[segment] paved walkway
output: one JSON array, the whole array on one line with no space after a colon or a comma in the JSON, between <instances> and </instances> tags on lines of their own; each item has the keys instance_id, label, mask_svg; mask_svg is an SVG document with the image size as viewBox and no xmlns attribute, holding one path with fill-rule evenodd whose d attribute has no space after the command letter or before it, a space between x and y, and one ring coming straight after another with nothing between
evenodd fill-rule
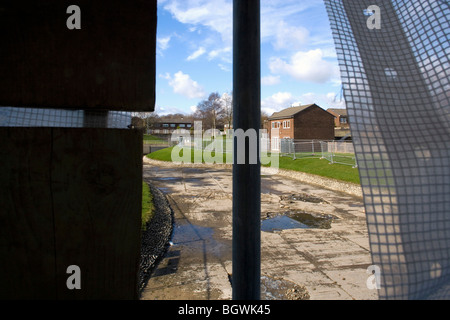
<instances>
[{"instance_id":1,"label":"paved walkway","mask_svg":"<svg viewBox=\"0 0 450 320\"><path fill-rule=\"evenodd\" d=\"M285 177L275 176L262 176L262 219L270 218L287 211L310 212L317 216L332 216L331 227L327 229L311 228L295 228L280 230L270 230L270 224L264 224L267 231L261 231L261 272L263 276L306 287L311 300L340 299L346 300L357 299L377 299L377 292L366 288L367 268L371 263L366 223L363 204L360 198L328 190ZM223 167L182 167L154 162L144 164L144 179L165 193L174 211L175 223L172 245L145 288L141 299L179 300L184 299L230 299L232 292L230 281L232 266L231 246L232 242L232 171ZM277 219L265 221L277 223ZM323 199L320 203L317 198Z\"/></svg>"}]
</instances>

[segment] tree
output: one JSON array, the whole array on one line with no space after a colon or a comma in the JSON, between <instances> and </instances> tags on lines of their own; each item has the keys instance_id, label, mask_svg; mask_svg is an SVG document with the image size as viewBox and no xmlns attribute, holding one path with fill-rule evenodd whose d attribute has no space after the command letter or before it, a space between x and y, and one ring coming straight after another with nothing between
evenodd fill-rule
<instances>
[{"instance_id":1,"label":"tree","mask_svg":"<svg viewBox=\"0 0 450 320\"><path fill-rule=\"evenodd\" d=\"M228 126L228 129L231 129L233 120L233 99L232 92L230 93L224 93L221 98L223 107L224 109L224 118L225 124L229 125Z\"/></svg>"},{"instance_id":2,"label":"tree","mask_svg":"<svg viewBox=\"0 0 450 320\"><path fill-rule=\"evenodd\" d=\"M149 129L153 128L154 124L158 121L159 117L156 113L157 112L133 112L132 115L132 119L134 119L132 125L136 126L138 119L138 118L142 119L142 123L140 123L146 130L147 133Z\"/></svg>"},{"instance_id":3,"label":"tree","mask_svg":"<svg viewBox=\"0 0 450 320\"><path fill-rule=\"evenodd\" d=\"M216 129L223 126L223 122L225 117L225 113L224 108L221 102L221 97L216 91L215 93L211 93L207 99L200 102L197 106L197 110L194 115L195 118L202 121L203 127L205 129Z\"/></svg>"},{"instance_id":4,"label":"tree","mask_svg":"<svg viewBox=\"0 0 450 320\"><path fill-rule=\"evenodd\" d=\"M264 128L264 125L265 121L268 121L269 116L270 118L269 113L268 115L265 111L261 110L261 128Z\"/></svg>"}]
</instances>

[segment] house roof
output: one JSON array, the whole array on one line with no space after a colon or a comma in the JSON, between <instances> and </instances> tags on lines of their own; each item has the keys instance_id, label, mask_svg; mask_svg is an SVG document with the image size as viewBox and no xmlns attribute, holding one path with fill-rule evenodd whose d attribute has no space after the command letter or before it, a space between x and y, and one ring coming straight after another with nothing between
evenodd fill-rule
<instances>
[{"instance_id":1,"label":"house roof","mask_svg":"<svg viewBox=\"0 0 450 320\"><path fill-rule=\"evenodd\" d=\"M341 116L347 116L347 109L341 109L329 108L331 109L327 109L327 111L338 115Z\"/></svg>"},{"instance_id":2,"label":"house roof","mask_svg":"<svg viewBox=\"0 0 450 320\"><path fill-rule=\"evenodd\" d=\"M308 105L299 106L295 107L291 107L274 113L268 120L274 120L291 118L298 113L303 111L313 106L315 106L321 109L326 112L328 112L317 105L315 104L310 104Z\"/></svg>"}]
</instances>

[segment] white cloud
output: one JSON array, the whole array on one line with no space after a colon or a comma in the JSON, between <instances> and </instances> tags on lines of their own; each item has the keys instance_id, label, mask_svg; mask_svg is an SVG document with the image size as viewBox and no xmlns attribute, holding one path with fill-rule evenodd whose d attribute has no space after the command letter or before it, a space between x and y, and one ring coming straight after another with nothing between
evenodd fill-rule
<instances>
[{"instance_id":1,"label":"white cloud","mask_svg":"<svg viewBox=\"0 0 450 320\"><path fill-rule=\"evenodd\" d=\"M232 38L232 2L225 0L174 0L165 2L164 9L170 12L173 16L176 19L182 23L189 24L194 26L201 25L219 33L225 42L231 44Z\"/></svg>"},{"instance_id":2,"label":"white cloud","mask_svg":"<svg viewBox=\"0 0 450 320\"><path fill-rule=\"evenodd\" d=\"M269 97L262 100L261 103L261 108L262 110L270 115L274 114L273 113L289 107L295 102L299 100L290 93L288 92L278 92Z\"/></svg>"},{"instance_id":3,"label":"white cloud","mask_svg":"<svg viewBox=\"0 0 450 320\"><path fill-rule=\"evenodd\" d=\"M232 47L230 46L226 46L228 47L213 50L208 53L208 60L212 60L217 58L227 63L232 63L232 59L231 55L232 51Z\"/></svg>"},{"instance_id":4,"label":"white cloud","mask_svg":"<svg viewBox=\"0 0 450 320\"><path fill-rule=\"evenodd\" d=\"M196 59L202 55L206 52L205 48L201 47L193 53L191 55L187 57L187 61L195 60Z\"/></svg>"},{"instance_id":5,"label":"white cloud","mask_svg":"<svg viewBox=\"0 0 450 320\"><path fill-rule=\"evenodd\" d=\"M274 113L293 106L298 106L310 104L315 103L324 109L333 108L345 108L346 106L345 101L340 98L338 94L331 92L326 94L308 93L301 94L300 96L294 96L289 92L279 92L266 98L261 101L261 109L270 115Z\"/></svg>"},{"instance_id":6,"label":"white cloud","mask_svg":"<svg viewBox=\"0 0 450 320\"><path fill-rule=\"evenodd\" d=\"M162 116L170 114L186 114L186 112L178 108L169 106L164 106L156 105L155 108L155 113L160 116Z\"/></svg>"},{"instance_id":7,"label":"white cloud","mask_svg":"<svg viewBox=\"0 0 450 320\"><path fill-rule=\"evenodd\" d=\"M331 108L345 108L346 106L345 102L344 100L340 98L338 94L332 92L325 94L320 94L309 92L311 93L306 93L301 95L300 98L303 103L304 104L308 104L315 103L326 110L326 109Z\"/></svg>"},{"instance_id":8,"label":"white cloud","mask_svg":"<svg viewBox=\"0 0 450 320\"><path fill-rule=\"evenodd\" d=\"M169 74L162 76L169 81L169 85L173 88L174 93L182 95L190 99L199 98L203 98L206 94L203 87L199 85L196 81L192 80L188 74L184 74L182 71L175 73L173 77Z\"/></svg>"},{"instance_id":9,"label":"white cloud","mask_svg":"<svg viewBox=\"0 0 450 320\"><path fill-rule=\"evenodd\" d=\"M304 0L300 1L296 0L263 0L261 3L261 33L262 41L272 41L279 31L280 20L286 22L284 25L296 26L300 29L298 26L299 22L298 15L302 12L313 7L324 5L316 0ZM290 28L296 28L295 26Z\"/></svg>"},{"instance_id":10,"label":"white cloud","mask_svg":"<svg viewBox=\"0 0 450 320\"><path fill-rule=\"evenodd\" d=\"M280 76L275 76L269 75L271 76L262 77L261 82L261 84L264 86L268 86L275 85L279 83L280 83Z\"/></svg>"},{"instance_id":11,"label":"white cloud","mask_svg":"<svg viewBox=\"0 0 450 320\"><path fill-rule=\"evenodd\" d=\"M301 47L305 45L309 35L309 31L303 27L289 26L285 21L280 21L276 28L275 39L273 43L274 48L277 50L287 49L294 50L300 49Z\"/></svg>"},{"instance_id":12,"label":"white cloud","mask_svg":"<svg viewBox=\"0 0 450 320\"><path fill-rule=\"evenodd\" d=\"M274 57L270 59L269 67L272 73L277 74L285 74L289 75L295 79L301 81L305 81L317 83L325 83L336 77L339 73L338 67L323 59L323 53L321 49L317 49L306 52L300 51L291 56L289 63L280 58Z\"/></svg>"},{"instance_id":13,"label":"white cloud","mask_svg":"<svg viewBox=\"0 0 450 320\"><path fill-rule=\"evenodd\" d=\"M218 66L221 70L226 72L230 72L230 68L222 64L218 64Z\"/></svg>"},{"instance_id":14,"label":"white cloud","mask_svg":"<svg viewBox=\"0 0 450 320\"><path fill-rule=\"evenodd\" d=\"M168 49L170 40L171 40L171 36L166 36L168 37L158 37L157 39L157 43L158 47L160 50L164 50Z\"/></svg>"}]
</instances>

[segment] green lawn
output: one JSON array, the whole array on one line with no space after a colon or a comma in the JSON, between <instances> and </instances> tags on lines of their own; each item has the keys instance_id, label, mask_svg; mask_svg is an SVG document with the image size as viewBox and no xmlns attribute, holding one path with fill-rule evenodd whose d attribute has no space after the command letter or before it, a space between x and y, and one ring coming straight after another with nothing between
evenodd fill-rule
<instances>
[{"instance_id":1,"label":"green lawn","mask_svg":"<svg viewBox=\"0 0 450 320\"><path fill-rule=\"evenodd\" d=\"M146 228L146 224L149 220L150 221L153 216L154 212L153 199L152 195L150 191L150 188L147 183L143 182L142 183L142 218L141 229L144 231Z\"/></svg>"},{"instance_id":2,"label":"green lawn","mask_svg":"<svg viewBox=\"0 0 450 320\"><path fill-rule=\"evenodd\" d=\"M303 172L353 183L359 184L360 182L358 169L348 165L336 164L330 164L326 159L312 158L306 158L294 160L289 157L279 157L279 168L283 169ZM171 161L171 155L173 148L166 148L147 155L148 158L163 161ZM194 162L194 155L192 151L191 156L191 162ZM227 162L226 161L225 155L223 155L223 163ZM181 151L179 156L183 156L183 151Z\"/></svg>"},{"instance_id":3,"label":"green lawn","mask_svg":"<svg viewBox=\"0 0 450 320\"><path fill-rule=\"evenodd\" d=\"M155 136L151 135L144 135L143 138L143 142L146 144L167 144L167 141L165 141Z\"/></svg>"},{"instance_id":4,"label":"green lawn","mask_svg":"<svg viewBox=\"0 0 450 320\"><path fill-rule=\"evenodd\" d=\"M294 160L289 157L280 157L279 162L279 168L283 169L303 172L348 182L359 184L360 182L358 169L353 167L349 165L336 164L330 164L330 162L325 159L315 158L305 158Z\"/></svg>"}]
</instances>

